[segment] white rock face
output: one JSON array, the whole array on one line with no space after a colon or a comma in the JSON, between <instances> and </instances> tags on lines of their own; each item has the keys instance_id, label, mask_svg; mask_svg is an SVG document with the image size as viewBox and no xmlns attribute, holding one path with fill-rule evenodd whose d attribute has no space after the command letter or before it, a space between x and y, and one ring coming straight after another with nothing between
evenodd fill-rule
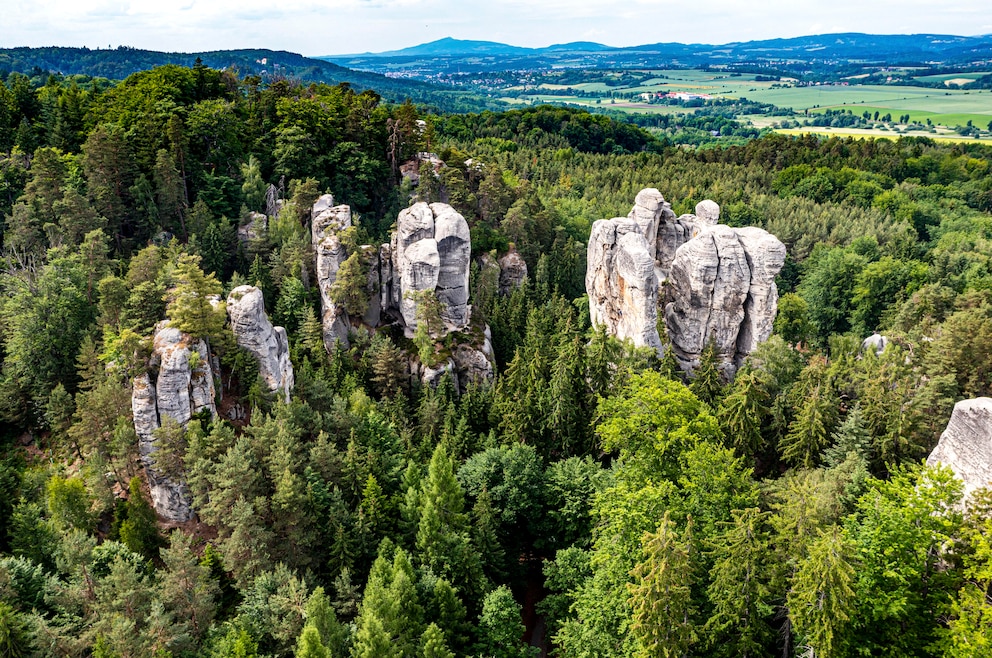
<instances>
[{"instance_id":1,"label":"white rock face","mask_svg":"<svg viewBox=\"0 0 992 658\"><path fill-rule=\"evenodd\" d=\"M927 460L928 466L939 463L949 467L964 483L965 501L979 488L992 486L992 398L982 397L958 402L955 406L951 418L936 447Z\"/></svg>"},{"instance_id":2,"label":"white rock face","mask_svg":"<svg viewBox=\"0 0 992 658\"><path fill-rule=\"evenodd\" d=\"M346 205L334 205L333 197L328 194L320 197L312 208L312 243L315 251L317 284L321 295L323 336L325 347L329 352L334 351L336 343L340 341L346 348L349 344L348 335L351 326L346 312L330 299L328 292L336 279L338 270L348 256L347 251L339 237L339 232L352 226L351 208Z\"/></svg>"},{"instance_id":3,"label":"white rock face","mask_svg":"<svg viewBox=\"0 0 992 658\"><path fill-rule=\"evenodd\" d=\"M414 203L400 212L390 242L377 247L366 245L359 247L362 260L369 274L366 288L371 303L360 322L372 329L391 323L399 324L407 337L413 337L417 324L418 294L425 292L434 293L439 303L443 327L438 338L451 332L468 330L471 319L469 300L469 276L471 256L471 237L467 221L448 204ZM349 206L335 205L332 195L323 195L312 208L312 236L316 261L317 280L321 292L325 346L330 352L339 341L347 345L349 331L358 318L351 318L329 298L329 292L348 253L340 239L339 232L353 225ZM472 345L455 345L451 358L436 368L426 368L418 364L411 364L411 374L427 385L436 386L446 371L455 375L455 386L463 388L471 381L490 381L494 375L494 358L487 326L481 346L476 339ZM517 253L511 252L518 260L526 278L526 265Z\"/></svg>"},{"instance_id":4,"label":"white rock face","mask_svg":"<svg viewBox=\"0 0 992 658\"><path fill-rule=\"evenodd\" d=\"M657 329L657 302L658 284L655 275L655 261L651 255L649 243L641 232L641 226L632 219L615 218L611 220L599 220L594 223L587 249L586 287L589 297L591 320L594 325L604 324L610 333L622 339L630 339L637 346L653 347L660 352L662 348Z\"/></svg>"},{"instance_id":5,"label":"white rock face","mask_svg":"<svg viewBox=\"0 0 992 658\"><path fill-rule=\"evenodd\" d=\"M637 345L654 347L661 353L663 349L655 324L661 307L674 354L683 368L690 371L697 366L700 354L711 339L716 343L725 376L731 377L746 355L771 334L778 298L774 278L785 262L785 246L772 235L757 227L737 229L718 224L720 210L717 203L707 200L696 205L696 215L675 216L658 190L651 188L640 191L628 218L596 221L589 239L586 282L592 323L605 325L610 333Z\"/></svg>"},{"instance_id":6,"label":"white rock face","mask_svg":"<svg viewBox=\"0 0 992 658\"><path fill-rule=\"evenodd\" d=\"M214 370L205 342L171 328L165 320L157 325L153 341L153 352L149 362L149 372L134 379L132 393L132 408L135 430L139 438L139 451L149 479L152 501L158 514L170 521L183 522L190 520L193 515L189 490L184 482L177 482L153 470L151 456L155 451L153 432L161 426L161 419L167 415L184 427L194 414L206 410L216 417Z\"/></svg>"},{"instance_id":7,"label":"white rock face","mask_svg":"<svg viewBox=\"0 0 992 658\"><path fill-rule=\"evenodd\" d=\"M280 391L288 404L294 383L294 371L290 360L288 338L284 328L272 325L265 311L263 295L260 289L253 286L243 285L232 290L228 297L227 308L232 330L238 345L252 353L259 363L259 372L271 391Z\"/></svg>"},{"instance_id":8,"label":"white rock face","mask_svg":"<svg viewBox=\"0 0 992 658\"><path fill-rule=\"evenodd\" d=\"M682 363L697 364L699 355L712 339L723 362L731 364L736 354L737 337L744 318L744 305L750 281L750 271L744 251L733 229L725 226L713 226L678 249L672 265L668 281L671 299L665 306L665 319L675 356Z\"/></svg>"},{"instance_id":9,"label":"white rock face","mask_svg":"<svg viewBox=\"0 0 992 658\"><path fill-rule=\"evenodd\" d=\"M267 230L268 217L264 214L255 212L250 212L246 223L238 227L237 232L239 241L243 244L248 244L264 237Z\"/></svg>"},{"instance_id":10,"label":"white rock face","mask_svg":"<svg viewBox=\"0 0 992 658\"><path fill-rule=\"evenodd\" d=\"M419 202L400 212L397 221L397 229L391 244L392 268L391 295L392 303L400 312L406 335L412 336L416 328L417 300L410 295L422 291L433 290L441 306L441 316L447 332L461 330L467 327L470 316L468 301L471 248L469 228L466 220L449 205L440 203L428 204Z\"/></svg>"}]
</instances>

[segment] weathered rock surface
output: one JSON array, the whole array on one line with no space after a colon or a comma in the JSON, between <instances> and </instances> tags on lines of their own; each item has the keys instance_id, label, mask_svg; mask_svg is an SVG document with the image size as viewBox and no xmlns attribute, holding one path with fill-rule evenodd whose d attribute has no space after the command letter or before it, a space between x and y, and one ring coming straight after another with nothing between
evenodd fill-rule
<instances>
[{"instance_id":1,"label":"weathered rock surface","mask_svg":"<svg viewBox=\"0 0 992 658\"><path fill-rule=\"evenodd\" d=\"M785 246L763 229L751 227L737 229L718 224L720 210L717 203L707 200L696 205L696 214L676 217L658 190L651 188L640 191L628 218L596 221L589 240L586 282L593 324L605 324L609 332L638 346L650 346L663 351L655 324L661 307L673 353L684 369L692 371L709 340L715 341L725 376L732 376L744 357L771 334L778 298L774 278L784 264Z\"/></svg>"},{"instance_id":2,"label":"weathered rock surface","mask_svg":"<svg viewBox=\"0 0 992 658\"><path fill-rule=\"evenodd\" d=\"M521 286L526 282L528 275L528 270L526 262L516 249L511 246L510 250L497 261L500 269L499 282L499 294L504 296L509 294L516 288Z\"/></svg>"},{"instance_id":3,"label":"weathered rock surface","mask_svg":"<svg viewBox=\"0 0 992 658\"><path fill-rule=\"evenodd\" d=\"M440 203L428 204L419 202L400 212L391 247L393 279L390 284L392 292L392 303L399 309L407 336L412 336L416 328L417 294L424 291L434 291L440 303L442 319L446 332L464 329L469 321L468 291L471 250L469 227L466 220L449 205Z\"/></svg>"},{"instance_id":4,"label":"weathered rock surface","mask_svg":"<svg viewBox=\"0 0 992 658\"><path fill-rule=\"evenodd\" d=\"M339 341L345 346L349 345L348 334L351 327L346 311L330 299L329 292L336 279L337 273L341 265L348 257L347 250L340 240L339 233L352 225L351 211L348 205L335 205L332 195L327 194L320 197L312 208L311 221L312 243L315 251L317 284L321 295L323 338L326 349L331 352Z\"/></svg>"},{"instance_id":5,"label":"weathered rock surface","mask_svg":"<svg viewBox=\"0 0 992 658\"><path fill-rule=\"evenodd\" d=\"M243 285L232 290L228 297L227 308L232 330L238 345L252 353L257 359L259 366L259 372L271 391L280 391L287 403L294 384L294 371L290 360L288 337L284 328L273 326L265 311L262 290L253 286Z\"/></svg>"},{"instance_id":6,"label":"weathered rock surface","mask_svg":"<svg viewBox=\"0 0 992 658\"><path fill-rule=\"evenodd\" d=\"M928 466L939 463L949 467L964 483L964 492L966 500L978 489L992 485L992 398L982 397L958 402L955 406L951 418L936 447L927 460Z\"/></svg>"},{"instance_id":7,"label":"weathered rock surface","mask_svg":"<svg viewBox=\"0 0 992 658\"><path fill-rule=\"evenodd\" d=\"M622 339L631 339L636 346L653 347L660 352L662 347L657 328L657 303L658 285L655 273L655 262L650 252L649 242L641 232L641 227L635 220L617 218L610 220L598 220L593 225L587 248L586 288L588 293L592 323L606 325L608 332Z\"/></svg>"},{"instance_id":8,"label":"weathered rock surface","mask_svg":"<svg viewBox=\"0 0 992 658\"><path fill-rule=\"evenodd\" d=\"M884 351L889 342L889 338L876 332L864 340L861 345L860 352L863 353L870 349L874 351L876 355L881 355Z\"/></svg>"},{"instance_id":9,"label":"weathered rock surface","mask_svg":"<svg viewBox=\"0 0 992 658\"><path fill-rule=\"evenodd\" d=\"M368 274L366 289L370 303L360 322L371 329L397 322L409 338L413 336L417 326L418 305L426 292L436 296L443 326L437 338L455 331L465 331L471 322L471 307L469 303L469 272L471 257L471 238L467 221L448 204L419 202L401 211L390 242L377 247L366 245L360 247L360 256ZM348 254L339 233L352 225L349 206L335 205L332 195L323 195L312 208L312 235L316 258L317 282L321 292L325 346L330 351L338 340L347 345L351 323L357 321L331 300L329 293ZM491 342L488 337L479 344L454 346L451 358L434 369L412 363L411 374L426 385L436 386L445 372L453 372L456 385L467 386L470 381L491 380L494 372ZM514 253L526 277L526 267L519 255Z\"/></svg>"},{"instance_id":10,"label":"weathered rock surface","mask_svg":"<svg viewBox=\"0 0 992 658\"><path fill-rule=\"evenodd\" d=\"M185 522L192 518L191 498L185 483L175 481L154 470L151 456L155 451L153 432L161 426L161 419L168 416L184 427L194 414L206 410L216 417L214 372L213 361L208 353L205 342L182 333L165 322L158 323L153 340L153 352L149 362L149 371L133 380L132 407L135 430L139 438L139 452L146 469L151 489L152 502L159 515L173 522Z\"/></svg>"},{"instance_id":11,"label":"weathered rock surface","mask_svg":"<svg viewBox=\"0 0 992 658\"><path fill-rule=\"evenodd\" d=\"M725 226L713 226L678 249L672 265L668 281L671 300L665 306L665 319L674 354L680 363L694 366L709 341L714 341L722 362L731 364L736 354L737 338L745 315L744 306L751 276L744 250L734 230Z\"/></svg>"}]
</instances>

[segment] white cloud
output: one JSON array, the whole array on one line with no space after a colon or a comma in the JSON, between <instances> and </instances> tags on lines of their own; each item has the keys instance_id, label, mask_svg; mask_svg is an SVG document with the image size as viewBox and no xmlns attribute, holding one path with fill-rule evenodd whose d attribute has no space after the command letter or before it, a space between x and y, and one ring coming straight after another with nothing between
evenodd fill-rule
<instances>
[{"instance_id":1,"label":"white cloud","mask_svg":"<svg viewBox=\"0 0 992 658\"><path fill-rule=\"evenodd\" d=\"M397 49L446 36L504 41L515 45L540 46L570 41L591 39L618 46L668 41L718 43L841 31L878 33L919 32L970 34L992 32L985 0L962 0L934 12L932 0L879 0L868 4L860 0L770 0L760 3L741 3L735 0L706 0L694 3L670 0L362 0L75 0L0 0L5 6L0 46L29 45L128 45L154 49L186 51L246 47L285 49L312 55Z\"/></svg>"}]
</instances>

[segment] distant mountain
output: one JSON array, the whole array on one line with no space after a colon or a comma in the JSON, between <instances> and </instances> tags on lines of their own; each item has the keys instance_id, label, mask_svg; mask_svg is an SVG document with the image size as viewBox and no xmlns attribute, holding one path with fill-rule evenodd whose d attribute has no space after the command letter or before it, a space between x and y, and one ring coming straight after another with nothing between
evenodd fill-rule
<instances>
[{"instance_id":1,"label":"distant mountain","mask_svg":"<svg viewBox=\"0 0 992 658\"><path fill-rule=\"evenodd\" d=\"M320 59L363 70L400 73L414 77L427 77L440 73L463 73L560 67L604 68L684 66L807 66L811 70L824 69L838 63L851 64L861 62L905 65L914 63L951 66L992 62L992 35L970 37L953 35L924 34L912 35L875 35L855 33L840 33L722 44L687 44L671 42L616 48L592 42L558 44L544 48L525 48L487 41L467 41L449 38L395 51L357 55L324 56Z\"/></svg>"},{"instance_id":2,"label":"distant mountain","mask_svg":"<svg viewBox=\"0 0 992 658\"><path fill-rule=\"evenodd\" d=\"M123 47L111 50L93 50L86 48L46 47L0 49L0 73L16 71L32 75L40 71L71 75L84 75L120 80L136 72L167 64L192 66L198 58L209 68L236 70L241 76L256 75L265 80L284 78L331 84L347 83L357 90L372 89L391 102L402 102L408 98L415 102L454 111L465 110L498 109L503 105L479 96L447 87L415 80L390 77L374 72L353 70L325 60L309 58L296 53L258 49L212 51L195 53L170 53Z\"/></svg>"},{"instance_id":3,"label":"distant mountain","mask_svg":"<svg viewBox=\"0 0 992 658\"><path fill-rule=\"evenodd\" d=\"M447 56L482 55L519 55L533 53L534 49L509 45L491 41L471 40L461 40L447 37L435 41L403 49L378 53L366 53L365 56L389 57Z\"/></svg>"}]
</instances>

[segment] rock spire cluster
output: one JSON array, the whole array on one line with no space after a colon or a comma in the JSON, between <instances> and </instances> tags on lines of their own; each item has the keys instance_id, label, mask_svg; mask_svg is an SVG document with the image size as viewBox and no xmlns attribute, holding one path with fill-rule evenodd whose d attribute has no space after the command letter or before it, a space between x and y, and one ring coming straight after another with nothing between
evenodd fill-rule
<instances>
[{"instance_id":1,"label":"rock spire cluster","mask_svg":"<svg viewBox=\"0 0 992 658\"><path fill-rule=\"evenodd\" d=\"M720 208L710 199L697 204L695 213L677 217L658 189L651 188L640 191L628 216L594 222L588 246L586 285L593 324L603 324L611 334L663 353L664 347L657 323L661 315L673 355L684 370L691 371L698 365L701 354L711 340L715 345L723 372L729 379L749 353L770 336L777 308L778 292L773 280L784 264L786 247L772 234L757 227L735 228L719 224Z\"/></svg>"}]
</instances>

